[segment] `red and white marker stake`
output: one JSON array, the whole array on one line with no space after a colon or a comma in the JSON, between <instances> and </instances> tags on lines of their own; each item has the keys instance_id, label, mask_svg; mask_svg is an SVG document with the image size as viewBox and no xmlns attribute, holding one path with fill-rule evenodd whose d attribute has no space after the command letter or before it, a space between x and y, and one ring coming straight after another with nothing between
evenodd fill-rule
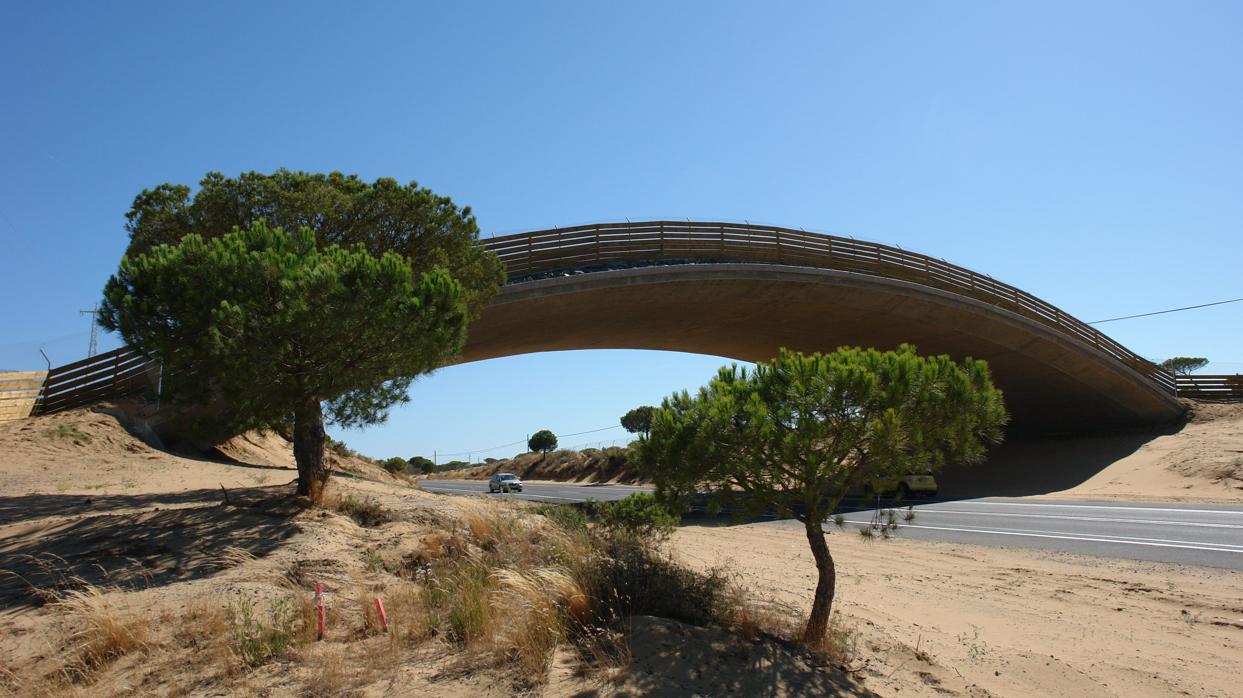
<instances>
[{"instance_id":1,"label":"red and white marker stake","mask_svg":"<svg viewBox=\"0 0 1243 698\"><path fill-rule=\"evenodd\" d=\"M315 588L315 603L317 618L317 640L323 640L326 632L326 614L323 596L323 586L321 582L317 582Z\"/></svg>"},{"instance_id":2,"label":"red and white marker stake","mask_svg":"<svg viewBox=\"0 0 1243 698\"><path fill-rule=\"evenodd\" d=\"M386 632L388 631L388 623L386 613L382 601L380 597L375 597L374 601L382 629Z\"/></svg>"}]
</instances>

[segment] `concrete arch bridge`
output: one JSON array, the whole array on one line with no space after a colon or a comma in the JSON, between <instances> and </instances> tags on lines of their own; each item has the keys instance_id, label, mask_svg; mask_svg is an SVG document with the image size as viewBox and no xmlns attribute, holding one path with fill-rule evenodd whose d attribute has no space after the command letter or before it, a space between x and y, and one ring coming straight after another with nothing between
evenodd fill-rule
<instances>
[{"instance_id":1,"label":"concrete arch bridge","mask_svg":"<svg viewBox=\"0 0 1243 698\"><path fill-rule=\"evenodd\" d=\"M1006 397L1016 430L1032 432L1078 432L1171 422L1182 414L1174 377L1080 320L1022 290L961 267L894 247L794 229L733 223L652 221L590 225L500 236L482 242L508 264L508 282L471 329L461 362L543 351L604 348L655 349L718 355L746 361L768 360L782 347L805 352L828 351L844 344L891 348L908 341L924 352L986 359Z\"/></svg>"}]
</instances>

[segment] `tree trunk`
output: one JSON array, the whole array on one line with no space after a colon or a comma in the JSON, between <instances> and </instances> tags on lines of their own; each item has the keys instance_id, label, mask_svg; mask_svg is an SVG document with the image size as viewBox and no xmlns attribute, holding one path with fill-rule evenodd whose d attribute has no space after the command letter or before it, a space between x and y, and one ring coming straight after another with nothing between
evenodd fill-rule
<instances>
[{"instance_id":1,"label":"tree trunk","mask_svg":"<svg viewBox=\"0 0 1243 698\"><path fill-rule=\"evenodd\" d=\"M809 645L815 645L822 641L826 634L833 600L835 593L835 566L823 530L821 522L810 517L805 523L806 534L815 560L818 572L818 580L811 612L802 640Z\"/></svg>"},{"instance_id":2,"label":"tree trunk","mask_svg":"<svg viewBox=\"0 0 1243 698\"><path fill-rule=\"evenodd\" d=\"M298 470L298 481L297 494L309 497L314 504L322 504L324 491L329 475L324 456L325 436L322 409L319 401L314 399L295 411L293 447L294 455Z\"/></svg>"}]
</instances>

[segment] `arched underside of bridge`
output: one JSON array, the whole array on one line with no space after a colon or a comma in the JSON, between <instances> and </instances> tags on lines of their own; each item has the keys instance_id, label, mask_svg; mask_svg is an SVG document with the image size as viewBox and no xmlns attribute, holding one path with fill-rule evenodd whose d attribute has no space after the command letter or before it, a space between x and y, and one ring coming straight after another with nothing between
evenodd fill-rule
<instances>
[{"instance_id":1,"label":"arched underside of bridge","mask_svg":"<svg viewBox=\"0 0 1243 698\"><path fill-rule=\"evenodd\" d=\"M1003 390L1015 430L1027 432L1079 432L1165 423L1178 419L1184 408L1174 396L1103 351L1018 314L975 299L915 283L852 272L770 264L722 263L665 265L558 276L506 285L473 326L460 362L545 351L610 348L671 350L716 355L747 361L766 361L782 347L805 352L826 351L846 344L890 349L904 342L916 344L922 353L944 353L959 359L969 356L989 361L996 384Z\"/></svg>"}]
</instances>

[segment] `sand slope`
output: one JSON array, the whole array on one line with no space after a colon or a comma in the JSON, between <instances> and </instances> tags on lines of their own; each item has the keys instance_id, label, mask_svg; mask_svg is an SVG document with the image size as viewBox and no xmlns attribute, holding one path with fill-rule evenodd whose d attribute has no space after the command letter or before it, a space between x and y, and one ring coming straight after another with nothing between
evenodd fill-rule
<instances>
[{"instance_id":1,"label":"sand slope","mask_svg":"<svg viewBox=\"0 0 1243 698\"><path fill-rule=\"evenodd\" d=\"M836 614L861 630L865 660L869 662L864 685L882 695L1115 696L1240 696L1237 674L1243 657L1243 576L1241 572L1039 552L898 540L864 542L852 529L828 536L838 567ZM815 584L815 568L802 530L768 523L739 526L685 527L676 534L676 548L687 559L705 567L729 563L751 587L807 613Z\"/></svg>"}]
</instances>

